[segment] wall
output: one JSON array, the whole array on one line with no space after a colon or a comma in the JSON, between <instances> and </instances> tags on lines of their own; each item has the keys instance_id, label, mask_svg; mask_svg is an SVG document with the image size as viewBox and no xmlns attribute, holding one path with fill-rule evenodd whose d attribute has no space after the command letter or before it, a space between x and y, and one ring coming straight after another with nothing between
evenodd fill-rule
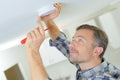
<instances>
[{"instance_id":1,"label":"wall","mask_svg":"<svg viewBox=\"0 0 120 80\"><path fill-rule=\"evenodd\" d=\"M98 17L99 18L99 22L101 25L103 30L105 30L108 35L109 39L109 45L105 54L105 58L114 65L118 67L120 70L120 61L119 63L120 57L120 36L119 38L120 32L120 26L119 28L120 24L120 8L117 8L104 14Z\"/></svg>"},{"instance_id":2,"label":"wall","mask_svg":"<svg viewBox=\"0 0 120 80\"><path fill-rule=\"evenodd\" d=\"M67 60L63 60L65 61L62 61L58 63L51 65L47 67L46 66L47 72L48 72L50 77L54 80L58 80L60 77L60 80L62 80L62 78L67 77L71 76L70 77L71 79L69 80L75 80L76 68L75 66L68 62L70 61Z\"/></svg>"},{"instance_id":3,"label":"wall","mask_svg":"<svg viewBox=\"0 0 120 80\"><path fill-rule=\"evenodd\" d=\"M29 67L28 63L25 49L24 45L19 45L8 49L4 51L1 51L0 54L0 80L7 80L5 75L4 72L6 70L12 66L14 66L17 62L18 64L19 65L23 75L25 79L26 80L30 80L30 74ZM45 40L40 50L43 61L45 66L49 66L64 60L66 60L66 58L54 47L50 47L48 42L49 38Z\"/></svg>"},{"instance_id":4,"label":"wall","mask_svg":"<svg viewBox=\"0 0 120 80\"><path fill-rule=\"evenodd\" d=\"M25 80L30 80L29 69L27 60L24 47L18 46L12 48L5 50L7 51L0 52L0 80L7 80L5 75L4 72L6 70L17 63L18 63L18 64L20 68L22 73Z\"/></svg>"}]
</instances>

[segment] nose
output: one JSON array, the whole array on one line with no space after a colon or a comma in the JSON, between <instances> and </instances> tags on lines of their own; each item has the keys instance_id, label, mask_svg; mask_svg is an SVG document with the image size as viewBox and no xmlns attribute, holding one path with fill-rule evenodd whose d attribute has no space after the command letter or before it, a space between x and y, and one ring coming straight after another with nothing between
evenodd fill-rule
<instances>
[{"instance_id":1,"label":"nose","mask_svg":"<svg viewBox=\"0 0 120 80\"><path fill-rule=\"evenodd\" d=\"M69 47L70 49L74 47L75 47L74 42L73 40L71 43L70 41Z\"/></svg>"}]
</instances>

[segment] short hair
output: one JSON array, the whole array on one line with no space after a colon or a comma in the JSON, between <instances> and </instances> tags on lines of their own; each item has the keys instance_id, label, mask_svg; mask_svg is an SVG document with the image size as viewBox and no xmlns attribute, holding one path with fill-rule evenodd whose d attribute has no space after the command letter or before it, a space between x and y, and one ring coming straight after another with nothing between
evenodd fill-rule
<instances>
[{"instance_id":1,"label":"short hair","mask_svg":"<svg viewBox=\"0 0 120 80\"><path fill-rule=\"evenodd\" d=\"M106 50L108 43L108 37L106 33L104 31L97 27L92 25L84 24L82 25L77 27L76 30L77 31L81 29L85 29L93 31L93 37L96 43L93 45L98 46L103 48L103 52L101 53L100 58L102 58Z\"/></svg>"}]
</instances>

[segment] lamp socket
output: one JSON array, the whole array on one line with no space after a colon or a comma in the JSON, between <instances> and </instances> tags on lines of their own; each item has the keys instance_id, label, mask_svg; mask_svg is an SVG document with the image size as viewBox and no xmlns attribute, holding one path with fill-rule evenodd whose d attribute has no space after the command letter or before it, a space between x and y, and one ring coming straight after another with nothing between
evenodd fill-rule
<instances>
[{"instance_id":1,"label":"lamp socket","mask_svg":"<svg viewBox=\"0 0 120 80\"><path fill-rule=\"evenodd\" d=\"M52 5L47 5L43 7L41 7L38 11L38 16L45 16L51 14L55 9L56 8Z\"/></svg>"}]
</instances>

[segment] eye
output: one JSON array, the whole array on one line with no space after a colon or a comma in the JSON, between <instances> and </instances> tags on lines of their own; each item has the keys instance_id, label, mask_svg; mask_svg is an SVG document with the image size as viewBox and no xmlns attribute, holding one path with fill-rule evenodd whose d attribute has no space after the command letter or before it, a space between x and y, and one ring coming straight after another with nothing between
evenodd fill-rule
<instances>
[{"instance_id":1,"label":"eye","mask_svg":"<svg viewBox=\"0 0 120 80\"><path fill-rule=\"evenodd\" d=\"M78 43L79 42L83 41L83 39L81 38L77 38Z\"/></svg>"},{"instance_id":2,"label":"eye","mask_svg":"<svg viewBox=\"0 0 120 80\"><path fill-rule=\"evenodd\" d=\"M78 43L83 44L84 43L84 39L80 38L77 39Z\"/></svg>"},{"instance_id":3,"label":"eye","mask_svg":"<svg viewBox=\"0 0 120 80\"><path fill-rule=\"evenodd\" d=\"M72 41L78 42L79 45L79 43L82 44L85 42L85 39L81 37L74 37L73 36Z\"/></svg>"}]
</instances>

